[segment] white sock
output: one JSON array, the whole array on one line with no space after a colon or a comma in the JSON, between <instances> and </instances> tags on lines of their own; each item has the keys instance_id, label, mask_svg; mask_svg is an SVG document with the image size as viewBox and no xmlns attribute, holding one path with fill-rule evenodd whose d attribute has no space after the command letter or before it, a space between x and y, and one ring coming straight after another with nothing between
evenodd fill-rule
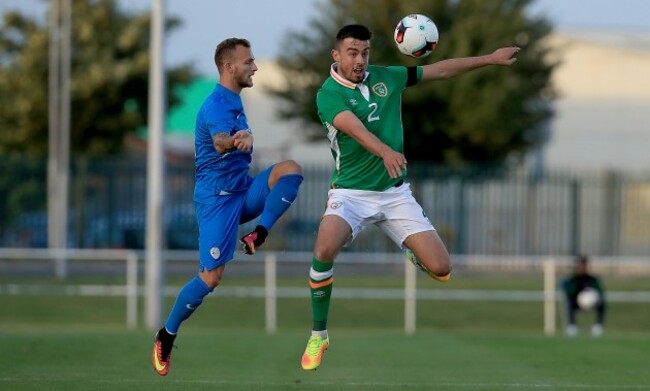
<instances>
[{"instance_id":1,"label":"white sock","mask_svg":"<svg viewBox=\"0 0 650 391\"><path fill-rule=\"evenodd\" d=\"M318 331L312 330L311 335L314 336L319 336L324 339L327 339L328 337L328 335L327 330L320 330Z\"/></svg>"}]
</instances>

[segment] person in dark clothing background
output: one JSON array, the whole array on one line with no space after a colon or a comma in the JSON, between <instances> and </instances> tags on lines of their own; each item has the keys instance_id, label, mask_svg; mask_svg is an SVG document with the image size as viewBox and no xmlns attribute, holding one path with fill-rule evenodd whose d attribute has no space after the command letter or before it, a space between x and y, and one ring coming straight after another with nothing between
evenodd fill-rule
<instances>
[{"instance_id":1,"label":"person in dark clothing background","mask_svg":"<svg viewBox=\"0 0 650 391\"><path fill-rule=\"evenodd\" d=\"M590 274L588 264L588 257L584 255L579 255L576 260L575 269L574 273L565 279L561 285L566 296L567 309L568 313L568 324L566 330L567 335L574 336L578 334L578 328L576 322L576 313L581 310L586 311L595 310L596 316L595 322L592 326L591 333L594 336L601 336L604 330L603 326L605 314L605 300L603 284L597 276ZM593 307L585 304L581 307L580 295L585 295L590 290L597 292Z\"/></svg>"}]
</instances>

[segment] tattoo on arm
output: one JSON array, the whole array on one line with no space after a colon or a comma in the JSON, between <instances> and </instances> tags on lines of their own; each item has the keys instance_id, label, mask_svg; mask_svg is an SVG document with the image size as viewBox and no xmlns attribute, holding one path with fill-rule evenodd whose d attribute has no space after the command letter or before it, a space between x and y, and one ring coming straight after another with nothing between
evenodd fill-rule
<instances>
[{"instance_id":1,"label":"tattoo on arm","mask_svg":"<svg viewBox=\"0 0 650 391\"><path fill-rule=\"evenodd\" d=\"M232 136L225 132L219 132L212 136L213 144L215 148L219 154L230 152L236 149L234 145L234 140Z\"/></svg>"}]
</instances>

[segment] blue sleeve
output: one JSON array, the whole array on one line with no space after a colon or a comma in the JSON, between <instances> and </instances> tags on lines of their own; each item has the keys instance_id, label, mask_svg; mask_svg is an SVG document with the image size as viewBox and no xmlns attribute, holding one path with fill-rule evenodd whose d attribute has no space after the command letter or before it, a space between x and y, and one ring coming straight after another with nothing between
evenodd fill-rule
<instances>
[{"instance_id":1,"label":"blue sleeve","mask_svg":"<svg viewBox=\"0 0 650 391\"><path fill-rule=\"evenodd\" d=\"M223 132L230 134L232 134L236 124L234 118L228 115L228 113L222 105L213 104L206 107L203 113L203 119L205 127L209 130L211 136Z\"/></svg>"}]
</instances>

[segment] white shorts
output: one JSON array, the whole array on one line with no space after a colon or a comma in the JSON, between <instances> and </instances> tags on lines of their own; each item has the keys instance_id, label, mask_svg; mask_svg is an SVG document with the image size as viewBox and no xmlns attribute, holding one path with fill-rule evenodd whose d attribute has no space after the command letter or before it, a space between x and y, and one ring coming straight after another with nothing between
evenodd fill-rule
<instances>
[{"instance_id":1,"label":"white shorts","mask_svg":"<svg viewBox=\"0 0 650 391\"><path fill-rule=\"evenodd\" d=\"M370 224L374 224L384 231L399 247L403 249L403 242L409 236L416 233L433 230L435 229L425 214L422 208L412 195L410 184L405 183L398 187L393 187L381 192L346 189L331 189L328 193L328 204L324 215L335 215L340 217L348 223L352 231L351 243L357 235Z\"/></svg>"}]
</instances>

